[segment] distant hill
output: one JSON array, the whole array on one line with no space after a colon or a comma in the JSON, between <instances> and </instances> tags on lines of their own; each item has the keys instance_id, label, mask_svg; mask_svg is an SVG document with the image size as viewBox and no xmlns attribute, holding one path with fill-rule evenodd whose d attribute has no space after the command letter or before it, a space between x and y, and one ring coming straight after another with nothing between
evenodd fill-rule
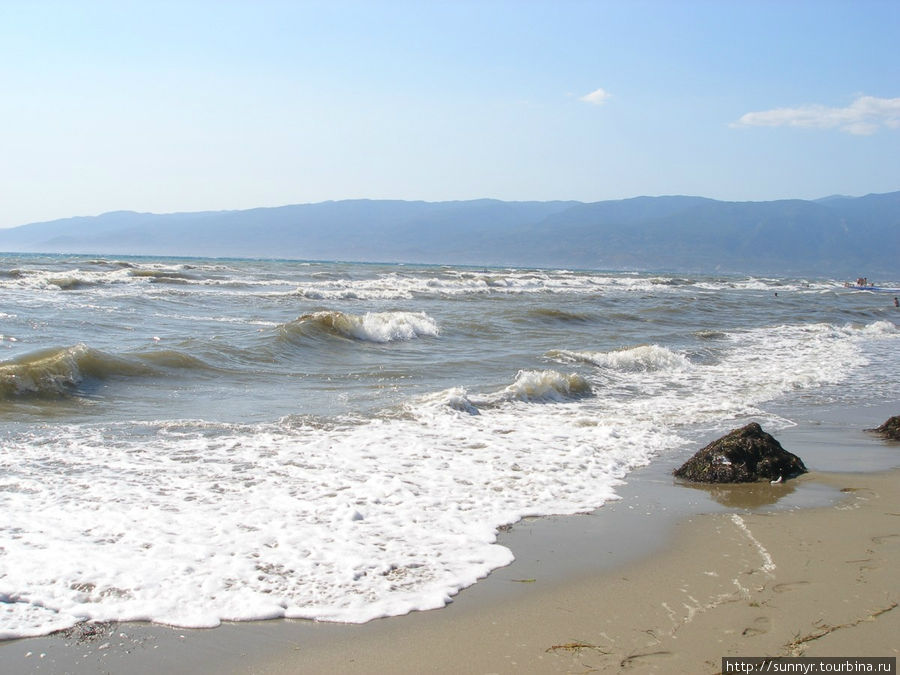
<instances>
[{"instance_id":1,"label":"distant hill","mask_svg":"<svg viewBox=\"0 0 900 675\"><path fill-rule=\"evenodd\" d=\"M837 195L813 201L727 202L688 196L647 197L591 203L566 201L544 202L507 202L490 199L446 202L352 200L246 210L163 214L117 212L31 224L0 231L0 250L33 252L275 258L622 269L796 274L900 279L897 260L900 253L900 192L854 198Z\"/></svg>"}]
</instances>

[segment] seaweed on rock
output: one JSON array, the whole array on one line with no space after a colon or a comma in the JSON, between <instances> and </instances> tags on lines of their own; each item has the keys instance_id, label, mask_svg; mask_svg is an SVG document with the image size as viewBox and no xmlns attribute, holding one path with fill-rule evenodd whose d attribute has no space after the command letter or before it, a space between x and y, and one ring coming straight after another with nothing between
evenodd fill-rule
<instances>
[{"instance_id":1,"label":"seaweed on rock","mask_svg":"<svg viewBox=\"0 0 900 675\"><path fill-rule=\"evenodd\" d=\"M874 429L868 430L879 434L884 438L889 440L900 441L900 416L893 416L880 426Z\"/></svg>"},{"instance_id":2,"label":"seaweed on rock","mask_svg":"<svg viewBox=\"0 0 900 675\"><path fill-rule=\"evenodd\" d=\"M691 481L709 483L735 483L765 480L776 481L805 473L807 469L799 457L785 450L776 439L764 431L759 424L754 422L735 430L704 447L674 472L674 476Z\"/></svg>"}]
</instances>

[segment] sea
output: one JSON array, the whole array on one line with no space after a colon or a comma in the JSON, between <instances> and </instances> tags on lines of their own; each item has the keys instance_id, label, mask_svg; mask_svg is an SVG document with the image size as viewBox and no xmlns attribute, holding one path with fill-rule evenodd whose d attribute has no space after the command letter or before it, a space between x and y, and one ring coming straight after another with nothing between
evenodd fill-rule
<instances>
[{"instance_id":1,"label":"sea","mask_svg":"<svg viewBox=\"0 0 900 675\"><path fill-rule=\"evenodd\" d=\"M772 432L797 424L793 413L900 401L900 315L892 295L845 287L841 279L692 274L255 260L25 255L5 254L0 263L0 639L42 635L85 621L148 621L183 627L213 627L222 622L288 617L353 623L446 605L456 593L513 560L513 553L497 541L498 529L529 516L591 512L611 500L636 468L692 453L703 440L755 420Z\"/></svg>"}]
</instances>

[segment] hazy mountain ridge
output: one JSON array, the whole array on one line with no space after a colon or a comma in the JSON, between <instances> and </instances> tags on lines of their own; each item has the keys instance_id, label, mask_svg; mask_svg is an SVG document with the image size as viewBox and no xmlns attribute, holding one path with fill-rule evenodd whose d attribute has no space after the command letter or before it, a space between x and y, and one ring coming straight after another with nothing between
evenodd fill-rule
<instances>
[{"instance_id":1,"label":"hazy mountain ridge","mask_svg":"<svg viewBox=\"0 0 900 675\"><path fill-rule=\"evenodd\" d=\"M900 251L900 192L854 198L837 195L813 201L727 202L688 196L640 197L605 202L507 202L489 199L443 202L380 200L350 200L244 210L162 214L117 212L31 224L0 231L0 250L30 252L257 257L493 265L652 269L838 275L897 276L897 258Z\"/></svg>"}]
</instances>

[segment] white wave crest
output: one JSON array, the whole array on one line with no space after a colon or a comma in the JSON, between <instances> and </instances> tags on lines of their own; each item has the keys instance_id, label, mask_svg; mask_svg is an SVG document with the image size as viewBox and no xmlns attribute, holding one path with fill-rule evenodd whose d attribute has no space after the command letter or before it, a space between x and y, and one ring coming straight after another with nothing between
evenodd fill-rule
<instances>
[{"instance_id":1,"label":"white wave crest","mask_svg":"<svg viewBox=\"0 0 900 675\"><path fill-rule=\"evenodd\" d=\"M343 336L369 342L384 343L409 340L421 337L436 337L441 332L435 320L423 312L418 313L397 311L391 312L370 312L363 315L356 315L335 311L322 311L302 316L298 321L301 325L305 322L320 326Z\"/></svg>"},{"instance_id":2,"label":"white wave crest","mask_svg":"<svg viewBox=\"0 0 900 675\"><path fill-rule=\"evenodd\" d=\"M445 406L454 410L473 415L481 414L474 403L470 400L467 392L464 388L458 387L454 387L449 389L421 397L413 406L414 409L419 409L423 406L431 405L441 407Z\"/></svg>"},{"instance_id":3,"label":"white wave crest","mask_svg":"<svg viewBox=\"0 0 900 675\"><path fill-rule=\"evenodd\" d=\"M499 399L507 401L542 402L560 402L588 396L592 393L591 386L585 378L576 373L565 374L554 370L537 371L533 370L519 370L514 383L502 390L498 395Z\"/></svg>"},{"instance_id":4,"label":"white wave crest","mask_svg":"<svg viewBox=\"0 0 900 675\"><path fill-rule=\"evenodd\" d=\"M689 369L692 365L689 359L685 356L667 348L656 345L642 345L636 347L610 352L555 350L546 353L547 357L561 362L578 363L587 363L592 365L624 371L679 371Z\"/></svg>"},{"instance_id":5,"label":"white wave crest","mask_svg":"<svg viewBox=\"0 0 900 675\"><path fill-rule=\"evenodd\" d=\"M885 320L880 320L866 325L861 329L864 334L875 336L894 335L898 333L897 327L893 322Z\"/></svg>"}]
</instances>

